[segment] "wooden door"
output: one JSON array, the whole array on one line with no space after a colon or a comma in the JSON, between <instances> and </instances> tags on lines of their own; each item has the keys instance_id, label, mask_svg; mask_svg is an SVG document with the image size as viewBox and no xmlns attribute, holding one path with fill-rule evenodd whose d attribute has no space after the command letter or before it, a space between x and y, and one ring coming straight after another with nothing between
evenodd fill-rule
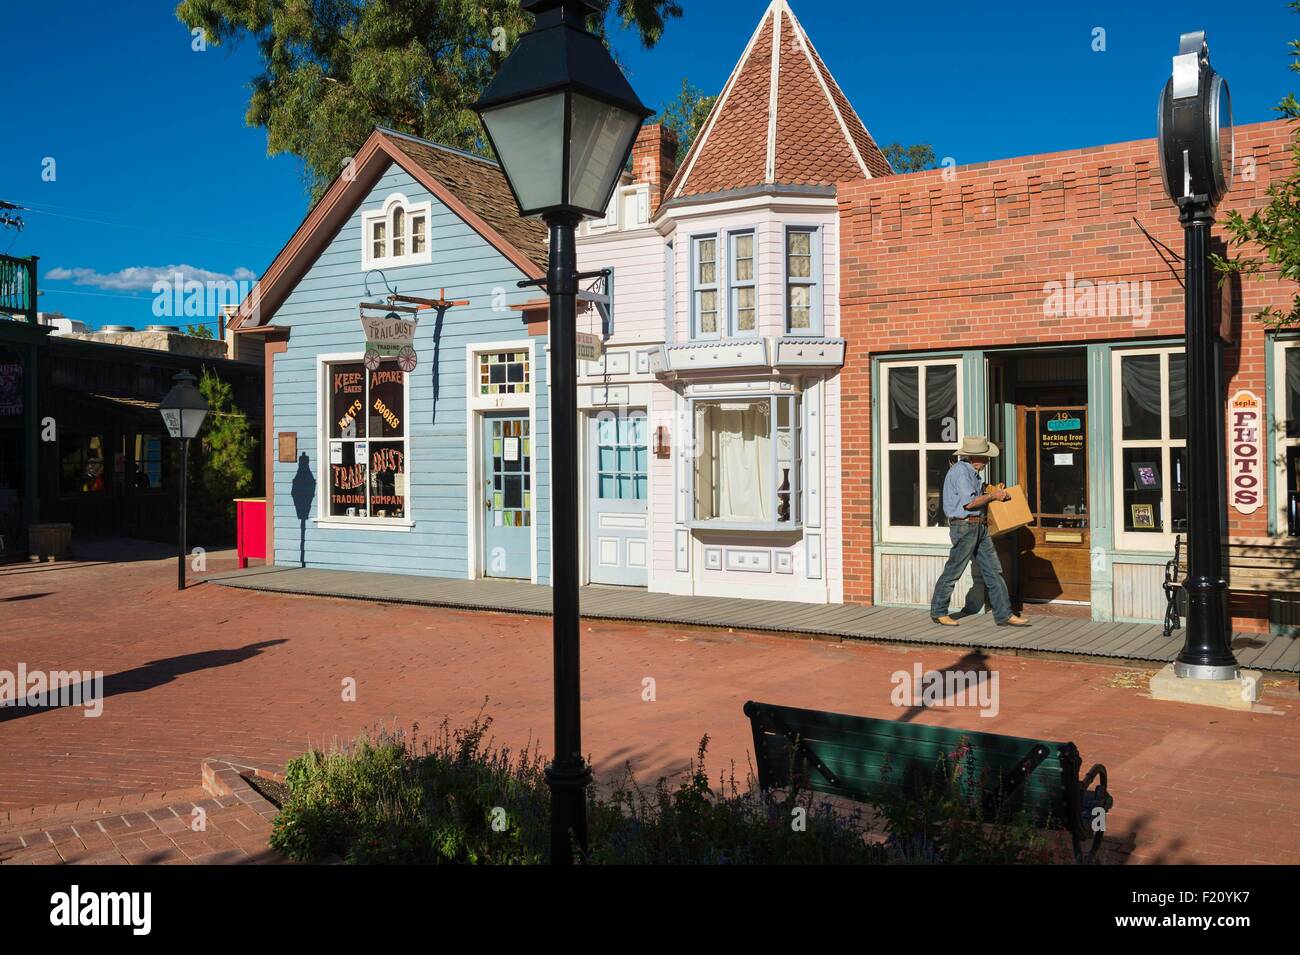
<instances>
[{"instance_id":1,"label":"wooden door","mask_svg":"<svg viewBox=\"0 0 1300 955\"><path fill-rule=\"evenodd\" d=\"M1019 561L1022 599L1090 602L1091 573L1088 483L1087 406L1055 406L1021 405L1017 407L1018 481L1025 490L1034 522L1021 531Z\"/></svg>"}]
</instances>

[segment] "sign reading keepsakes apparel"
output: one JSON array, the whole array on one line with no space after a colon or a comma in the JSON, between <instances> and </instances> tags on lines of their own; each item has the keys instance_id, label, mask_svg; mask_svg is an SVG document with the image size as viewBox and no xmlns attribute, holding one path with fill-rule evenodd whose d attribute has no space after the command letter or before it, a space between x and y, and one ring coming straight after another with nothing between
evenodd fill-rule
<instances>
[{"instance_id":1,"label":"sign reading keepsakes apparel","mask_svg":"<svg viewBox=\"0 0 1300 955\"><path fill-rule=\"evenodd\" d=\"M1228 406L1230 459L1229 472L1229 497L1231 505L1241 514L1251 514L1262 505L1263 495L1262 402L1252 391L1242 390L1234 394Z\"/></svg>"}]
</instances>

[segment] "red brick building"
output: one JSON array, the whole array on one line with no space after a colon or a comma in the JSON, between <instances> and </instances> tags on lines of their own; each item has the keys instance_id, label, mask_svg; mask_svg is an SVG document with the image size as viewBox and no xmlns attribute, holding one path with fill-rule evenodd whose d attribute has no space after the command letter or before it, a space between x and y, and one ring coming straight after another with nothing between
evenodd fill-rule
<instances>
[{"instance_id":1,"label":"red brick building","mask_svg":"<svg viewBox=\"0 0 1300 955\"><path fill-rule=\"evenodd\" d=\"M1020 600L1073 605L1097 620L1153 621L1163 614L1162 573L1178 535L1186 533L1182 235L1175 207L1164 194L1153 139L840 184L842 333L851 349L843 373L844 573L846 601L925 606L947 553L947 528L937 499L952 451L963 434L988 434L1003 450L993 475L1026 486L1036 525L1001 543L1007 581ZM1266 302L1289 306L1295 285L1249 280L1230 283L1218 301L1229 339L1223 350L1226 395L1248 390L1261 402L1264 425L1250 462L1252 447L1229 441L1229 470L1265 471L1254 506L1246 493L1229 510L1229 532L1239 536L1294 535L1300 484L1300 334L1268 332L1253 316ZM1217 218L1264 205L1267 187L1291 168L1291 130L1281 121L1240 127L1236 132L1237 173ZM1286 600L1233 600L1235 624L1246 629L1300 620Z\"/></svg>"}]
</instances>

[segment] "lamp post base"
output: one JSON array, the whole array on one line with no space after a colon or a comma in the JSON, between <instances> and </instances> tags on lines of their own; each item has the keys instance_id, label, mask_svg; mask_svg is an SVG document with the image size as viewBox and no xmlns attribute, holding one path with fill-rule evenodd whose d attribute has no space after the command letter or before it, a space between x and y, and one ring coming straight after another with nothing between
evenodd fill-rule
<instances>
[{"instance_id":1,"label":"lamp post base","mask_svg":"<svg viewBox=\"0 0 1300 955\"><path fill-rule=\"evenodd\" d=\"M1168 664L1150 678L1149 691L1152 699L1245 711L1252 711L1259 700L1262 674L1258 670L1242 669L1234 678L1200 678L1184 676L1177 672L1179 664Z\"/></svg>"},{"instance_id":2,"label":"lamp post base","mask_svg":"<svg viewBox=\"0 0 1300 955\"><path fill-rule=\"evenodd\" d=\"M1173 671L1175 676L1181 679L1190 679L1214 681L1235 680L1239 678L1241 671L1238 665L1204 665L1175 662Z\"/></svg>"}]
</instances>

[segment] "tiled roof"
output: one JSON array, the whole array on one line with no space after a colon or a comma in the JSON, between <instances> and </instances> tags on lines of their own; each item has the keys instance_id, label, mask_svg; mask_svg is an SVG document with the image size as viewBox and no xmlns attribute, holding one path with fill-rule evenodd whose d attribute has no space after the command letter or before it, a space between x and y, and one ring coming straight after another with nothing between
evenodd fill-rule
<instances>
[{"instance_id":1,"label":"tiled roof","mask_svg":"<svg viewBox=\"0 0 1300 955\"><path fill-rule=\"evenodd\" d=\"M830 185L842 180L890 175L893 170L816 51L785 0L772 0L667 193L671 199L774 184Z\"/></svg>"},{"instance_id":2,"label":"tiled roof","mask_svg":"<svg viewBox=\"0 0 1300 955\"><path fill-rule=\"evenodd\" d=\"M405 134L381 128L381 133L398 149L446 187L462 202L540 268L545 268L548 260L548 229L540 220L520 217L516 202L504 176L497 164L468 153Z\"/></svg>"}]
</instances>

